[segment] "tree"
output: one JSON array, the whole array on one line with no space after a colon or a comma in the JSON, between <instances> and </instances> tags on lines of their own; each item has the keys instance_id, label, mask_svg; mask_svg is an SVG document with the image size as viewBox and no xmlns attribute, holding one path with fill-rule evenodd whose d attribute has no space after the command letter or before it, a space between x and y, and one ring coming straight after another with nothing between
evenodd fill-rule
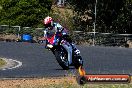
<instances>
[{"instance_id":1,"label":"tree","mask_svg":"<svg viewBox=\"0 0 132 88\"><path fill-rule=\"evenodd\" d=\"M131 21L132 17L132 0L126 0L126 3L125 1L124 5L120 10L120 14L118 15L116 20L114 21L113 22L113 27L112 25L113 29L114 29L119 33L130 33L128 34L132 33L132 29L131 31L132 25L132 19Z\"/></svg>"},{"instance_id":2,"label":"tree","mask_svg":"<svg viewBox=\"0 0 132 88\"><path fill-rule=\"evenodd\" d=\"M97 9L96 26L96 31L100 32L104 32L119 33L132 33L131 29L132 21L131 22L132 16L132 0L98 0L97 5ZM95 19L94 15L95 15L94 9L95 3L96 0L71 0L73 1L68 0L68 1L72 6L74 11L75 17L74 16L77 28L78 26L80 31L81 29L85 31L92 31L87 29L94 29L93 28L93 23ZM88 19L88 17L92 17L92 19ZM88 24L88 28L87 27Z\"/></svg>"},{"instance_id":3,"label":"tree","mask_svg":"<svg viewBox=\"0 0 132 88\"><path fill-rule=\"evenodd\" d=\"M126 1L127 0L102 0L98 2L98 4L97 9L98 7L97 14L97 28L99 32L105 32L118 33L119 28L118 25L116 25L114 26L115 23L117 23L118 16L121 14L121 9L123 8ZM120 24L119 20L118 22L121 26L123 24Z\"/></svg>"},{"instance_id":4,"label":"tree","mask_svg":"<svg viewBox=\"0 0 132 88\"><path fill-rule=\"evenodd\" d=\"M43 18L47 16L50 12L52 3L52 0L1 0L0 3L0 4L2 8L1 10L0 8L0 24L13 25L19 25L24 27L25 26L33 27L37 27L37 26L42 24L42 22Z\"/></svg>"},{"instance_id":5,"label":"tree","mask_svg":"<svg viewBox=\"0 0 132 88\"><path fill-rule=\"evenodd\" d=\"M74 26L76 30L87 31L92 31L92 29L94 18L94 11L93 13L94 9L95 0L67 0L67 1L71 6L72 10L73 8L74 14L74 18L73 16L74 22Z\"/></svg>"}]
</instances>

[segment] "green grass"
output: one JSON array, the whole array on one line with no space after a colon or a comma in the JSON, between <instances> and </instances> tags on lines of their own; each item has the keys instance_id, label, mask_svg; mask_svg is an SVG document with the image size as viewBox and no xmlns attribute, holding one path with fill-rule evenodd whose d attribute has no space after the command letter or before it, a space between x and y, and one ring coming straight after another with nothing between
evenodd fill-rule
<instances>
[{"instance_id":1,"label":"green grass","mask_svg":"<svg viewBox=\"0 0 132 88\"><path fill-rule=\"evenodd\" d=\"M2 59L0 57L0 68L6 64L6 62Z\"/></svg>"}]
</instances>

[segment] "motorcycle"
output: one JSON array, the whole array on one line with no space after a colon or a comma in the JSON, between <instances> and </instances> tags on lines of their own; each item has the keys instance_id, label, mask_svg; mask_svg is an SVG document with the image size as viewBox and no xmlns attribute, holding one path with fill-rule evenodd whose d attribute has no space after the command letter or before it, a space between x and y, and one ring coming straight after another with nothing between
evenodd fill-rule
<instances>
[{"instance_id":1,"label":"motorcycle","mask_svg":"<svg viewBox=\"0 0 132 88\"><path fill-rule=\"evenodd\" d=\"M75 49L75 45L74 44L69 42L68 35L61 36L63 35L59 33L55 33L52 37L47 37L47 31L44 31L45 37L47 42L47 46L51 48L48 48L52 51L55 56L57 61L61 67L65 70L68 70L69 68L69 66L73 66L77 69L81 66L83 65L83 61L81 55L80 56L80 51L77 49ZM54 43L58 42L57 43L57 44Z\"/></svg>"}]
</instances>

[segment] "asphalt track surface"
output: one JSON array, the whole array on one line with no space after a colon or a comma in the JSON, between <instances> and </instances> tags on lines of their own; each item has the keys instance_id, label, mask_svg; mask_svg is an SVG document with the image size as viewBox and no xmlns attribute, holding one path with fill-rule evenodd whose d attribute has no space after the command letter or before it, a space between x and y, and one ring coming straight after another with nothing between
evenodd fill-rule
<instances>
[{"instance_id":1,"label":"asphalt track surface","mask_svg":"<svg viewBox=\"0 0 132 88\"><path fill-rule=\"evenodd\" d=\"M53 54L49 51L45 49L43 44L24 43L11 43L0 42L0 57L4 57L4 58L16 60L22 62L22 66L12 69L0 70L0 78L20 77L48 77L65 76L71 74L75 75L76 74L76 70L72 67L68 71L62 70L62 69L57 62ZM78 49L80 49L82 57L84 61L84 67L85 69L87 74L128 74L132 75L132 49L115 47L109 47L91 46L77 46Z\"/></svg>"}]
</instances>

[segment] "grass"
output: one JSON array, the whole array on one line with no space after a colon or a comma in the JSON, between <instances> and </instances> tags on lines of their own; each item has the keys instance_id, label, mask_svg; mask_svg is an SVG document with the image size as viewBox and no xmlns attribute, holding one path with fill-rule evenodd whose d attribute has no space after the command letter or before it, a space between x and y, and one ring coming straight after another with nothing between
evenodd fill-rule
<instances>
[{"instance_id":1,"label":"grass","mask_svg":"<svg viewBox=\"0 0 132 88\"><path fill-rule=\"evenodd\" d=\"M0 57L0 68L6 64L6 62L2 59Z\"/></svg>"},{"instance_id":2,"label":"grass","mask_svg":"<svg viewBox=\"0 0 132 88\"><path fill-rule=\"evenodd\" d=\"M37 85L30 87L32 86L26 86L20 87L20 86L17 88L132 88L132 84L86 84L82 86L80 85L75 84L71 84L67 82L65 82L61 84L56 84L44 85L46 86L42 85Z\"/></svg>"},{"instance_id":3,"label":"grass","mask_svg":"<svg viewBox=\"0 0 132 88\"><path fill-rule=\"evenodd\" d=\"M0 80L0 84L1 82L0 88L132 88L132 83L124 84L96 84L98 83L94 84L88 83L84 85L81 85L77 84L76 79L75 77L62 77L60 78L43 78L37 79L39 78L33 79L35 78L31 79L25 79L9 80Z\"/></svg>"},{"instance_id":4,"label":"grass","mask_svg":"<svg viewBox=\"0 0 132 88\"><path fill-rule=\"evenodd\" d=\"M75 84L71 84L67 82L65 82L61 84L57 84L43 85L34 85L30 86L26 85L24 86L18 85L17 84L15 88L132 88L132 84L86 84L82 86L80 85Z\"/></svg>"}]
</instances>

